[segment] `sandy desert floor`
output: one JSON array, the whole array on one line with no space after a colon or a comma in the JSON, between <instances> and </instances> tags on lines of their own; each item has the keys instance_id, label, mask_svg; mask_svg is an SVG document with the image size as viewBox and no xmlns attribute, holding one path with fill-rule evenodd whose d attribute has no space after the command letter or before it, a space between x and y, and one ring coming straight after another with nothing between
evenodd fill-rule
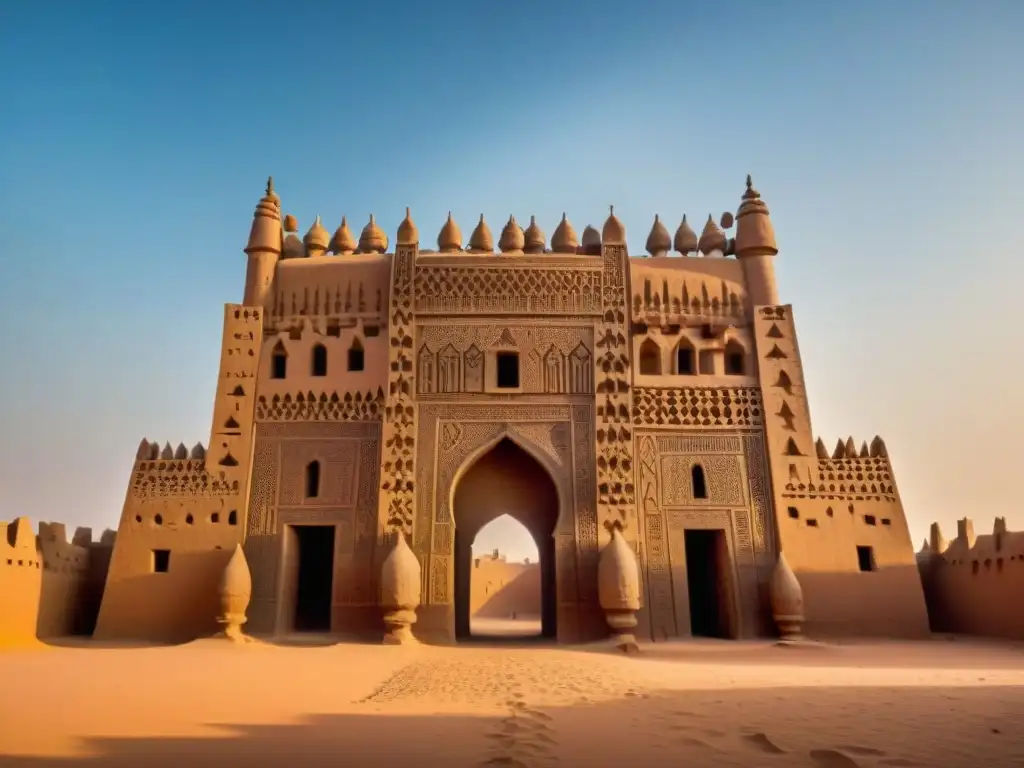
<instances>
[{"instance_id":1,"label":"sandy desert floor","mask_svg":"<svg viewBox=\"0 0 1024 768\"><path fill-rule=\"evenodd\" d=\"M392 647L354 644L226 647L211 640L170 648L53 647L0 654L0 767L97 766L196 768L200 766L419 765L518 767L575 766L626 768L645 765L844 768L857 766L1008 767L1024 763L1024 646L941 640L921 643L857 644L798 649L760 643L686 642L645 646L643 655L624 657L602 649L528 646Z\"/></svg>"}]
</instances>

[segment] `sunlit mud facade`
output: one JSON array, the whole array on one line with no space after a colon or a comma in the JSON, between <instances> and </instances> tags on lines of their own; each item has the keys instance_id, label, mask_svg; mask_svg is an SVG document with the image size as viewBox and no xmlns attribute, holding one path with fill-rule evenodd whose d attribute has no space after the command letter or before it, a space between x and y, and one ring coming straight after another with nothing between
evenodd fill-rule
<instances>
[{"instance_id":1,"label":"sunlit mud facade","mask_svg":"<svg viewBox=\"0 0 1024 768\"><path fill-rule=\"evenodd\" d=\"M708 220L699 237L684 220L673 237L657 217L647 240L648 257L629 257L623 223L614 215L579 238L564 216L549 240L532 219L525 231L511 218L495 239L482 217L466 243L453 218L443 223L435 250L425 250L408 214L393 244L372 218L356 240L345 221L332 236L317 220L302 239L270 187L251 225L244 303L225 307L222 358L208 448L141 443L129 484L96 635L184 639L215 631L216 582L235 543L242 542L254 579L247 631L276 635L302 630L380 637L378 579L387 532L404 530L422 567L421 603L414 631L423 640L447 642L469 634L473 538L486 523L506 513L527 527L538 545L543 634L566 643L603 638L609 633L597 600L597 552L617 526L637 552L644 588L638 635L660 640L697 634L746 639L773 635L767 584L781 547L804 588L808 634L923 635L928 629L923 592L889 457L881 439L858 447L851 438L829 452L813 437L793 309L779 301L773 265L777 250L767 207L749 184L737 214Z\"/></svg>"}]
</instances>

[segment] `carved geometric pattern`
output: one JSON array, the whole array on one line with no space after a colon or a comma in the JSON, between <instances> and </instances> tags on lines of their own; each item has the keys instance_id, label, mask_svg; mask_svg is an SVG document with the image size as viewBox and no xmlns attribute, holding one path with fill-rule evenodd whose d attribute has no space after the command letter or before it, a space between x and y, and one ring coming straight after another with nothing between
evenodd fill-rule
<instances>
[{"instance_id":1,"label":"carved geometric pattern","mask_svg":"<svg viewBox=\"0 0 1024 768\"><path fill-rule=\"evenodd\" d=\"M759 554L769 549L769 518L773 505L765 456L764 442L761 434L743 436L745 462L750 490L751 505L753 516L753 543L754 551Z\"/></svg>"},{"instance_id":2,"label":"carved geometric pattern","mask_svg":"<svg viewBox=\"0 0 1024 768\"><path fill-rule=\"evenodd\" d=\"M562 267L490 267L478 266L456 267L448 265L436 267L418 265L415 276L415 311L419 314L438 314L453 315L464 313L594 315L601 311L601 271L593 269L570 269Z\"/></svg>"},{"instance_id":3,"label":"carved geometric pattern","mask_svg":"<svg viewBox=\"0 0 1024 768\"><path fill-rule=\"evenodd\" d=\"M594 357L596 403L594 436L597 450L597 483L599 516L602 524L624 527L635 510L635 494L633 470L632 405L630 358L627 315L629 309L625 280L628 259L624 245L605 245L602 249L603 264L602 281L602 317L596 328Z\"/></svg>"},{"instance_id":4,"label":"carved geometric pattern","mask_svg":"<svg viewBox=\"0 0 1024 768\"><path fill-rule=\"evenodd\" d=\"M138 498L163 497L228 496L239 492L239 481L222 481L209 474L205 467L205 460L190 460L179 460L140 461L135 464L131 487L132 496Z\"/></svg>"},{"instance_id":5,"label":"carved geometric pattern","mask_svg":"<svg viewBox=\"0 0 1024 768\"><path fill-rule=\"evenodd\" d=\"M633 419L637 425L664 426L719 427L760 427L763 422L761 393L757 388L663 388L633 387Z\"/></svg>"},{"instance_id":6,"label":"carved geometric pattern","mask_svg":"<svg viewBox=\"0 0 1024 768\"><path fill-rule=\"evenodd\" d=\"M451 603L449 591L448 557L453 556L453 519L450 505L452 486L457 472L470 455L503 433L523 440L548 457L555 467L568 467L571 447L567 438L570 406L525 405L521 406L448 404L425 404L420 406L417 469L417 501L418 517L413 528L413 549L422 565L423 593L439 604ZM563 486L559 494L566 500L573 498L573 491ZM569 472L557 472L556 483L568 480Z\"/></svg>"},{"instance_id":7,"label":"carved geometric pattern","mask_svg":"<svg viewBox=\"0 0 1024 768\"><path fill-rule=\"evenodd\" d=\"M311 290L281 292L276 292L270 314L274 320L279 321L287 317L304 316L315 316L346 317L354 315L379 315L383 309L383 294L380 288L373 287L365 290L362 280L355 281L351 280L345 283L344 290L339 282L332 287L317 285ZM372 291L373 295L369 300L366 294ZM353 292L353 281L357 289ZM321 297L321 286L324 292Z\"/></svg>"},{"instance_id":8,"label":"carved geometric pattern","mask_svg":"<svg viewBox=\"0 0 1024 768\"><path fill-rule=\"evenodd\" d=\"M416 251L415 247L397 246L393 259L390 302L391 314L389 326L389 369L387 397L385 409L380 491L387 500L387 527L408 533L412 531L415 509L415 482L416 434L414 397L416 386L413 333L414 318L413 297Z\"/></svg>"},{"instance_id":9,"label":"carved geometric pattern","mask_svg":"<svg viewBox=\"0 0 1024 768\"><path fill-rule=\"evenodd\" d=\"M421 324L417 329L419 348L417 354L417 388L420 395L441 395L461 393L479 393L483 391L485 358L481 350L506 348L528 350L522 354L519 393L592 394L593 364L589 347L593 342L593 327L588 325L533 325L499 329L491 325L467 324Z\"/></svg>"},{"instance_id":10,"label":"carved geometric pattern","mask_svg":"<svg viewBox=\"0 0 1024 768\"><path fill-rule=\"evenodd\" d=\"M790 498L811 498L869 500L886 501L895 503L897 499L892 470L889 460L883 457L848 459L818 459L817 464L817 482L810 478L805 482L799 478L786 484L783 496Z\"/></svg>"},{"instance_id":11,"label":"carved geometric pattern","mask_svg":"<svg viewBox=\"0 0 1024 768\"><path fill-rule=\"evenodd\" d=\"M280 395L273 395L269 400L262 395L257 398L256 409L256 421L380 421L384 397L383 388L378 388L377 392L346 392L339 396L337 392L316 394L312 392Z\"/></svg>"},{"instance_id":12,"label":"carved geometric pattern","mask_svg":"<svg viewBox=\"0 0 1024 768\"><path fill-rule=\"evenodd\" d=\"M701 456L667 455L661 457L661 473L663 484L661 501L667 507L703 505L718 506L734 506L743 505L745 500L742 485L742 474L739 456L717 455ZM698 464L702 466L706 480L706 498L694 498L691 479L691 472L694 466Z\"/></svg>"},{"instance_id":13,"label":"carved geometric pattern","mask_svg":"<svg viewBox=\"0 0 1024 768\"><path fill-rule=\"evenodd\" d=\"M721 280L714 295L707 289L707 281L701 281L698 295L691 292L686 280L673 280L672 286L678 293L672 292L668 278L662 281L660 290L656 290L650 279L646 277L643 282L643 294L635 293L633 297L632 314L634 320L652 325L668 324L670 320L681 320L688 316L695 316L700 319L728 320L742 325L745 314L742 298L736 291L739 287Z\"/></svg>"}]
</instances>

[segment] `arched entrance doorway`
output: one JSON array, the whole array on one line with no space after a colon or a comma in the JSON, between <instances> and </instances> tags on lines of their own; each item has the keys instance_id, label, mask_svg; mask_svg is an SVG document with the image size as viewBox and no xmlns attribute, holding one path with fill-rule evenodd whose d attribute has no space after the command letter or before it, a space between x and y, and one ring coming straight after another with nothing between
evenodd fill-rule
<instances>
[{"instance_id":1,"label":"arched entrance doorway","mask_svg":"<svg viewBox=\"0 0 1024 768\"><path fill-rule=\"evenodd\" d=\"M472 546L480 529L501 515L508 515L523 525L535 541L539 555L541 590L541 637L553 639L557 637L557 608L554 533L559 513L558 488L546 469L533 456L508 437L502 439L468 468L457 482L453 500L455 531L455 637L460 640L471 639L471 586L473 559Z\"/></svg>"}]
</instances>

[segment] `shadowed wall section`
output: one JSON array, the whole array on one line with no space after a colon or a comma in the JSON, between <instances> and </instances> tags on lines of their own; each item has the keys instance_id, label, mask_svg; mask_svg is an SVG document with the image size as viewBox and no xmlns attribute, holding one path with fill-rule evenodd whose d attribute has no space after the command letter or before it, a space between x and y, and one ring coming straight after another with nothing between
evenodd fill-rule
<instances>
[{"instance_id":1,"label":"shadowed wall section","mask_svg":"<svg viewBox=\"0 0 1024 768\"><path fill-rule=\"evenodd\" d=\"M91 634L95 624L115 535L113 531L106 531L99 542L92 542L92 531L87 528L77 528L72 542L68 542L64 523L40 523L38 536L33 534L27 518L20 518L10 523L0 523L0 609L0 646L31 644L34 640Z\"/></svg>"},{"instance_id":2,"label":"shadowed wall section","mask_svg":"<svg viewBox=\"0 0 1024 768\"><path fill-rule=\"evenodd\" d=\"M975 535L973 520L966 518L959 520L957 537L947 543L937 523L931 526L931 535L917 555L917 561L924 587L933 631L966 634L1024 641L1024 612L1020 608L1020 597L1024 590L1024 532L1007 531L1005 518L995 518L992 534Z\"/></svg>"}]
</instances>

